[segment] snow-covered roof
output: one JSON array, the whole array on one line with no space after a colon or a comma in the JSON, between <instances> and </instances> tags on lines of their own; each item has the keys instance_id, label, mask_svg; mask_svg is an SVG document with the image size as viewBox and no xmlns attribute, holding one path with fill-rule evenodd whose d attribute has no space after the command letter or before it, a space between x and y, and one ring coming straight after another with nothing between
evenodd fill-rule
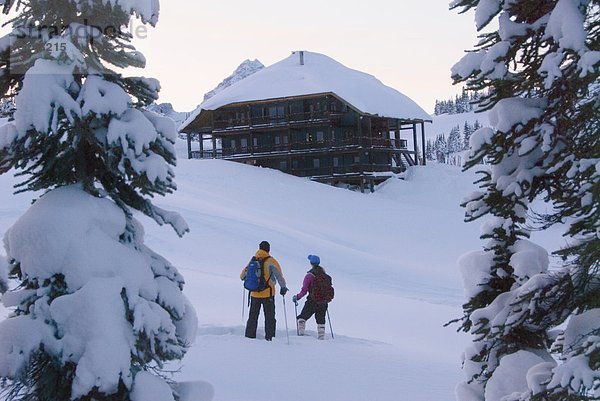
<instances>
[{"instance_id":1,"label":"snow-covered roof","mask_svg":"<svg viewBox=\"0 0 600 401\"><path fill-rule=\"evenodd\" d=\"M181 130L194 121L203 110L215 110L225 105L237 103L325 93L333 93L363 113L392 118L426 120L431 120L431 116L411 99L398 91L385 85L373 76L347 67L326 55L304 51L303 56L304 65L300 63L300 52L294 52L288 57L237 82L201 104L182 125Z\"/></svg>"}]
</instances>

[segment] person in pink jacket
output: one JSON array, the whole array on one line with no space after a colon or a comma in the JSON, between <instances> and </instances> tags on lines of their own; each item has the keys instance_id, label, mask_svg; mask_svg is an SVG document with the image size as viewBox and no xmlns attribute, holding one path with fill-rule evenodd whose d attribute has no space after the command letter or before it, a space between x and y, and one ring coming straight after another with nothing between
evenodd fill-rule
<instances>
[{"instance_id":1,"label":"person in pink jacket","mask_svg":"<svg viewBox=\"0 0 600 401\"><path fill-rule=\"evenodd\" d=\"M323 340L325 337L325 319L328 306L328 302L319 302L314 299L313 290L313 282L318 275L326 275L325 270L320 265L320 258L316 255L309 255L308 259L311 265L311 269L309 270L304 278L302 288L300 292L292 297L292 301L296 304L298 300L308 293L308 296L301 312L297 317L298 335L304 335L306 326L306 322L314 313L317 324L318 339Z\"/></svg>"}]
</instances>

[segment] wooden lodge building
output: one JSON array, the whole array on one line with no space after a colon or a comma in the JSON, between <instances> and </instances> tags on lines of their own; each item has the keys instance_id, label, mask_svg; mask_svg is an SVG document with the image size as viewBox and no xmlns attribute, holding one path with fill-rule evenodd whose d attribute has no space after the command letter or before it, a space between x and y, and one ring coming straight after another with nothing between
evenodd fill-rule
<instances>
[{"instance_id":1,"label":"wooden lodge building","mask_svg":"<svg viewBox=\"0 0 600 401\"><path fill-rule=\"evenodd\" d=\"M409 166L425 163L425 122L431 122L430 116L413 101L399 92L386 86L370 75L350 69L324 55L301 51L234 84L203 103L182 125L180 132L187 134L188 158L217 158L277 169L291 174L330 184L346 184L364 189L373 187Z\"/></svg>"}]
</instances>

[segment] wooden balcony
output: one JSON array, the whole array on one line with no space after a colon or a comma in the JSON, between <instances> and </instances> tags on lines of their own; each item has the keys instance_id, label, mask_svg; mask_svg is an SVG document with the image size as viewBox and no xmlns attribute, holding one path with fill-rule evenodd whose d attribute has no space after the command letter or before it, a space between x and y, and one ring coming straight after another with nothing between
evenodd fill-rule
<instances>
[{"instance_id":1,"label":"wooden balcony","mask_svg":"<svg viewBox=\"0 0 600 401\"><path fill-rule=\"evenodd\" d=\"M220 133L234 131L244 131L252 129L261 129L273 127L279 127L297 124L307 125L311 124L327 122L339 119L343 113L326 111L314 111L308 112L280 115L275 115L255 116L248 118L240 118L216 119L213 124L213 133Z\"/></svg>"},{"instance_id":2,"label":"wooden balcony","mask_svg":"<svg viewBox=\"0 0 600 401\"><path fill-rule=\"evenodd\" d=\"M254 146L231 148L223 148L214 150L192 151L190 156L197 159L208 158L244 158L250 156L259 157L283 155L293 155L325 153L363 148L364 149L375 149L395 151L400 150L407 152L407 141L403 139L391 139L360 137L345 139L335 140L300 142L266 146Z\"/></svg>"}]
</instances>

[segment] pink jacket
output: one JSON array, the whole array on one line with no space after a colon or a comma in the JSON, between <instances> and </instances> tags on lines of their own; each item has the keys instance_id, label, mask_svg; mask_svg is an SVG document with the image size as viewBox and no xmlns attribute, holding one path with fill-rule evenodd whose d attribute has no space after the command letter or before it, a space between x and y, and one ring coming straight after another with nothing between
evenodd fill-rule
<instances>
[{"instance_id":1,"label":"pink jacket","mask_svg":"<svg viewBox=\"0 0 600 401\"><path fill-rule=\"evenodd\" d=\"M297 294L297 299L301 299L308 291L313 280L314 276L312 273L308 272L305 277L303 281L303 283L301 291Z\"/></svg>"}]
</instances>

